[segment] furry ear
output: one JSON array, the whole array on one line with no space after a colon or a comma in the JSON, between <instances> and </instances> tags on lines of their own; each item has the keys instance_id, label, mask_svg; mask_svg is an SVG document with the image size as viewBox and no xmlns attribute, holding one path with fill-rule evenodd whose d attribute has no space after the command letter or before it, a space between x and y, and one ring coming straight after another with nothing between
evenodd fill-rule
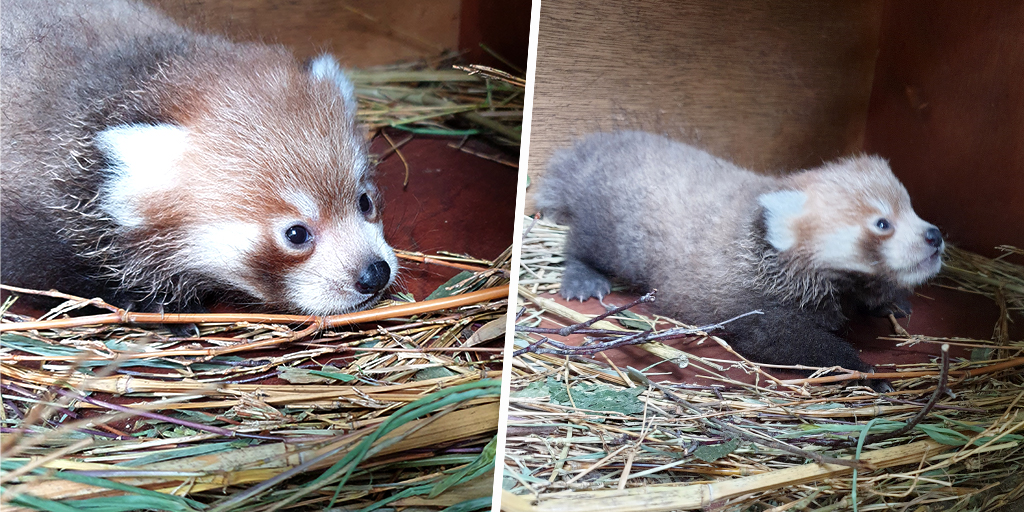
<instances>
[{"instance_id":1,"label":"furry ear","mask_svg":"<svg viewBox=\"0 0 1024 512\"><path fill-rule=\"evenodd\" d=\"M309 71L311 76L317 80L329 80L333 82L342 96L346 111L350 118L354 119L358 105L355 93L355 89L354 85L344 73L341 69L337 61L330 55L324 54L312 60L309 65Z\"/></svg>"},{"instance_id":2,"label":"furry ear","mask_svg":"<svg viewBox=\"0 0 1024 512\"><path fill-rule=\"evenodd\" d=\"M785 251L793 247L796 242L796 236L791 222L802 213L807 197L804 192L795 190L779 190L773 192L765 193L758 197L758 202L762 206L766 231L766 239L774 248L780 251Z\"/></svg>"},{"instance_id":3,"label":"furry ear","mask_svg":"<svg viewBox=\"0 0 1024 512\"><path fill-rule=\"evenodd\" d=\"M143 221L137 212L137 205L141 204L150 193L173 188L178 182L177 177L180 169L178 163L188 146L188 129L170 124L147 125L143 124L111 126L94 137L94 146L103 153L108 165L100 207L120 224L131 227L140 225Z\"/></svg>"}]
</instances>

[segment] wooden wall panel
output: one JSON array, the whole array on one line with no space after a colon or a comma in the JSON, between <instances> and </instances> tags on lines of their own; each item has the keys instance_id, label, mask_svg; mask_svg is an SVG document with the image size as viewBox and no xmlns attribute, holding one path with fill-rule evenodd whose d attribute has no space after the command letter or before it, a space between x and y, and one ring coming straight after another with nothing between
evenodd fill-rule
<instances>
[{"instance_id":1,"label":"wooden wall panel","mask_svg":"<svg viewBox=\"0 0 1024 512\"><path fill-rule=\"evenodd\" d=\"M458 47L461 1L457 0L433 0L426 2L395 0L153 0L149 1L188 26L229 35L236 40L258 39L285 44L292 48L301 59L327 51L336 55L344 66L363 67L433 57Z\"/></svg>"},{"instance_id":2,"label":"wooden wall panel","mask_svg":"<svg viewBox=\"0 0 1024 512\"><path fill-rule=\"evenodd\" d=\"M903 0L887 2L884 12L879 54L866 130L865 149L886 156L910 192L918 214L941 227L953 243L990 256L1001 254L992 248L1001 243L1024 248L1024 2L976 2Z\"/></svg>"},{"instance_id":3,"label":"wooden wall panel","mask_svg":"<svg viewBox=\"0 0 1024 512\"><path fill-rule=\"evenodd\" d=\"M860 150L877 46L882 0L808 2L789 0L767 2L752 0L682 0L615 2L596 0L542 0L529 169L531 176L540 174L553 149L568 145L573 139L590 132L624 128L646 129L696 143L717 154L758 170L795 169Z\"/></svg>"},{"instance_id":4,"label":"wooden wall panel","mask_svg":"<svg viewBox=\"0 0 1024 512\"><path fill-rule=\"evenodd\" d=\"M464 53L465 62L495 67L524 77L528 58L530 21L532 0L463 0L459 40L459 47ZM501 58L497 58L480 45L485 45Z\"/></svg>"}]
</instances>

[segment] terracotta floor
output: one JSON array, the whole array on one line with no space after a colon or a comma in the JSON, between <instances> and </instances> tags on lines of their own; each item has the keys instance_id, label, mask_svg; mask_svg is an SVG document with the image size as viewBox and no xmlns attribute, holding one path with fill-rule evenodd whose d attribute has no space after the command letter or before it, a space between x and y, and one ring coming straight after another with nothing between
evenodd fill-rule
<instances>
[{"instance_id":1,"label":"terracotta floor","mask_svg":"<svg viewBox=\"0 0 1024 512\"><path fill-rule=\"evenodd\" d=\"M383 213L386 238L394 248L429 253L441 250L470 255L477 258L494 259L511 245L515 216L517 169L457 149L460 139L418 136L400 148L401 155L409 165L408 185L404 188L405 168L402 159L392 152L378 167L378 183L385 201ZM399 288L412 292L419 301L459 271L402 260L403 269L400 275ZM464 148L518 164L518 156L477 141L470 141ZM371 152L382 155L391 145L379 135L371 146ZM396 131L388 133L396 144L408 137L407 133Z\"/></svg>"}]
</instances>

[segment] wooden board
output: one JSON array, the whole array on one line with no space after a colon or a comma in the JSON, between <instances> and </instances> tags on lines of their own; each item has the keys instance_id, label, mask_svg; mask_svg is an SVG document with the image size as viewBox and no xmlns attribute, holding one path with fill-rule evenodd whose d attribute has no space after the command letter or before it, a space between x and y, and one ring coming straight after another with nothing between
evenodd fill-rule
<instances>
[{"instance_id":1,"label":"wooden board","mask_svg":"<svg viewBox=\"0 0 1024 512\"><path fill-rule=\"evenodd\" d=\"M152 0L150 1L176 19L194 28L228 35L236 40L260 40L284 44L292 48L301 59L327 52L335 54L345 66L362 67L433 57L458 47L461 1L457 0L433 0L429 2L412 2L397 0Z\"/></svg>"},{"instance_id":2,"label":"wooden board","mask_svg":"<svg viewBox=\"0 0 1024 512\"><path fill-rule=\"evenodd\" d=\"M865 149L887 157L910 193L918 214L941 228L951 242L990 257L998 256L995 245L1010 244L1024 249L1024 58L1024 2L964 4L953 1L913 1L887 2L882 26L881 45L868 118Z\"/></svg>"}]
</instances>

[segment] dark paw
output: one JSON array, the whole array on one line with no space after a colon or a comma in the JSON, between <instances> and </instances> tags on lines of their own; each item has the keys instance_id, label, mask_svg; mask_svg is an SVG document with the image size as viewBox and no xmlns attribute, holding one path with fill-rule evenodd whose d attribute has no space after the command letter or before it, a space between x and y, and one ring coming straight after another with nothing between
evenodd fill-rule
<instances>
[{"instance_id":1,"label":"dark paw","mask_svg":"<svg viewBox=\"0 0 1024 512\"><path fill-rule=\"evenodd\" d=\"M185 324L163 324L171 332L174 337L191 338L199 337L200 333L198 325L193 323L189 323Z\"/></svg>"},{"instance_id":2,"label":"dark paw","mask_svg":"<svg viewBox=\"0 0 1024 512\"><path fill-rule=\"evenodd\" d=\"M903 318L909 316L912 312L912 306L908 295L901 295L896 297L893 301L882 305L872 309L867 309L866 312L869 315L879 317L887 317L891 314L896 318Z\"/></svg>"},{"instance_id":3,"label":"dark paw","mask_svg":"<svg viewBox=\"0 0 1024 512\"><path fill-rule=\"evenodd\" d=\"M577 299L583 301L593 297L602 298L610 292L611 286L609 279L589 266L575 259L567 259L566 265L562 280L560 292L563 298L570 300Z\"/></svg>"},{"instance_id":4,"label":"dark paw","mask_svg":"<svg viewBox=\"0 0 1024 512\"><path fill-rule=\"evenodd\" d=\"M173 302L165 303L159 299L147 296L141 300L131 301L126 309L140 312L166 314L191 313L202 314L210 311L197 300L182 302ZM189 338L198 337L200 333L198 326L193 323L167 323L162 326L169 330L174 337L185 337Z\"/></svg>"},{"instance_id":5,"label":"dark paw","mask_svg":"<svg viewBox=\"0 0 1024 512\"><path fill-rule=\"evenodd\" d=\"M890 305L891 313L897 318L903 318L909 316L912 312L912 306L909 295L901 295L895 299Z\"/></svg>"},{"instance_id":6,"label":"dark paw","mask_svg":"<svg viewBox=\"0 0 1024 512\"><path fill-rule=\"evenodd\" d=\"M875 392L880 394L894 392L895 390L892 386L889 381L882 379L870 379L865 382L868 386L872 388Z\"/></svg>"}]
</instances>

